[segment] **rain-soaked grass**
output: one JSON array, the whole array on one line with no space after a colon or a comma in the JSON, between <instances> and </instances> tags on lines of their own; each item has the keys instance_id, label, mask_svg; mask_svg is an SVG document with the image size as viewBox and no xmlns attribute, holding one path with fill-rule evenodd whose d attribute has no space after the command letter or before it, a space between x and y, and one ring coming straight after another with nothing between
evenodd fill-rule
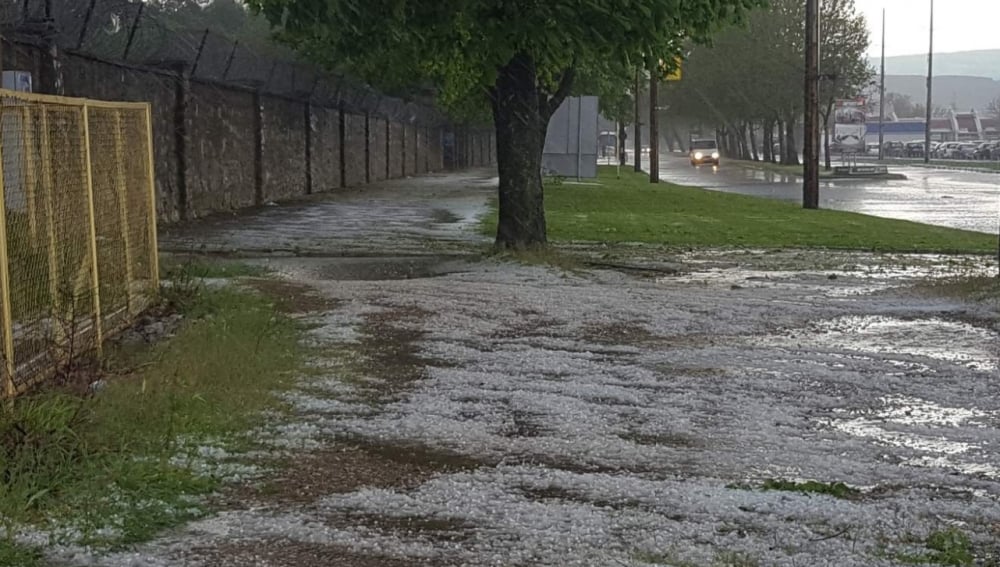
<instances>
[{"instance_id":1,"label":"rain-soaked grass","mask_svg":"<svg viewBox=\"0 0 1000 567\"><path fill-rule=\"evenodd\" d=\"M640 242L680 247L826 248L894 252L956 252L987 253L996 250L996 236L833 210L805 210L796 204L770 199L738 195L664 183L650 185L647 176L624 171L616 180L614 168L603 167L598 175L599 186L547 185L545 199L549 238L554 241ZM483 218L483 233L494 234L496 226L496 214Z\"/></svg>"},{"instance_id":2,"label":"rain-soaked grass","mask_svg":"<svg viewBox=\"0 0 1000 567\"><path fill-rule=\"evenodd\" d=\"M25 527L68 528L80 535L71 538L79 543L116 547L149 539L159 531L204 513L196 497L213 491L219 480L197 465L200 447L236 451L250 443L244 433L257 422L261 411L281 407L273 392L287 385L299 363L298 328L262 296L227 288L198 290L194 296L174 303L182 308L186 321L171 340L137 351L132 349L110 357L109 368L97 393L86 397L53 389L17 399L12 410L0 411L0 565L6 559L29 565L34 551L17 546L10 534Z\"/></svg>"}]
</instances>

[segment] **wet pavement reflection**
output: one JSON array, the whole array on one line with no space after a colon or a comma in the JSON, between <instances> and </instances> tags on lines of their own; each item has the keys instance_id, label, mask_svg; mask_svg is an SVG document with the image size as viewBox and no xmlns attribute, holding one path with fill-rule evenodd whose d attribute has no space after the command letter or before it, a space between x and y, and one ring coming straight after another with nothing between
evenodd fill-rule
<instances>
[{"instance_id":1,"label":"wet pavement reflection","mask_svg":"<svg viewBox=\"0 0 1000 567\"><path fill-rule=\"evenodd\" d=\"M821 207L988 233L997 233L1000 214L1000 174L939 170L902 166L889 169L894 173L904 174L908 179L887 181L865 180L821 180ZM723 162L722 167L691 167L686 159L673 157L661 160L660 179L683 185L697 186L712 190L798 202L802 192L800 176L753 169Z\"/></svg>"}]
</instances>

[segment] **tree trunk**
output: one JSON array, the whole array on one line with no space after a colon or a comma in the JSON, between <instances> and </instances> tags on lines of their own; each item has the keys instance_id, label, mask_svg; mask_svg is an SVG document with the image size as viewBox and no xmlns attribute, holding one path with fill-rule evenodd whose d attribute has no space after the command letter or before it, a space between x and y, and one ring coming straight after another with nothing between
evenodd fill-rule
<instances>
[{"instance_id":1,"label":"tree trunk","mask_svg":"<svg viewBox=\"0 0 1000 567\"><path fill-rule=\"evenodd\" d=\"M830 111L829 111L822 116L823 123L824 141L825 150L824 148L825 160L825 170L829 172L832 168L829 125Z\"/></svg>"},{"instance_id":2,"label":"tree trunk","mask_svg":"<svg viewBox=\"0 0 1000 567\"><path fill-rule=\"evenodd\" d=\"M627 151L625 145L627 138L627 129L625 123L621 122L619 125L619 166L624 168L627 164Z\"/></svg>"},{"instance_id":3,"label":"tree trunk","mask_svg":"<svg viewBox=\"0 0 1000 567\"><path fill-rule=\"evenodd\" d=\"M773 162L773 124L769 121L765 121L763 125L763 158L765 162Z\"/></svg>"},{"instance_id":4,"label":"tree trunk","mask_svg":"<svg viewBox=\"0 0 1000 567\"><path fill-rule=\"evenodd\" d=\"M795 127L796 121L793 119L785 122L786 129L785 136L786 140L785 145L784 165L801 165L799 158L798 151L795 139Z\"/></svg>"},{"instance_id":5,"label":"tree trunk","mask_svg":"<svg viewBox=\"0 0 1000 567\"><path fill-rule=\"evenodd\" d=\"M740 128L739 135L741 144L743 147L743 159L748 161L753 160L752 144L750 142L748 138L749 134L748 132L749 128L747 123L745 122L740 124Z\"/></svg>"},{"instance_id":6,"label":"tree trunk","mask_svg":"<svg viewBox=\"0 0 1000 567\"><path fill-rule=\"evenodd\" d=\"M544 246L546 242L546 229L541 172L542 154L549 114L538 93L535 63L529 55L519 53L506 65L499 69L492 100L497 142L497 161L499 177L499 219L495 244L496 248L520 250Z\"/></svg>"},{"instance_id":7,"label":"tree trunk","mask_svg":"<svg viewBox=\"0 0 1000 567\"><path fill-rule=\"evenodd\" d=\"M780 120L777 123L777 133L779 148L779 154L776 158L776 163L782 163L785 161L787 140L785 136L785 126L784 121Z\"/></svg>"},{"instance_id":8,"label":"tree trunk","mask_svg":"<svg viewBox=\"0 0 1000 567\"><path fill-rule=\"evenodd\" d=\"M756 162L760 160L760 155L758 151L758 145L756 135L756 130L755 126L752 122L749 126L749 134L751 154L752 159Z\"/></svg>"}]
</instances>

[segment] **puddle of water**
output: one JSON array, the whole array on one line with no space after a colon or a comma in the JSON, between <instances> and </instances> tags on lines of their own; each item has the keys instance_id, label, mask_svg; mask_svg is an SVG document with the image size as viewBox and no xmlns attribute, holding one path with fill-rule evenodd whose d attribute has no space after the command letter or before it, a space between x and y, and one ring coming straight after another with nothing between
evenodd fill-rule
<instances>
[{"instance_id":1,"label":"puddle of water","mask_svg":"<svg viewBox=\"0 0 1000 567\"><path fill-rule=\"evenodd\" d=\"M845 417L821 420L821 424L852 436L871 439L886 445L910 449L929 454L905 460L905 465L951 469L967 474L1000 477L1000 469L991 464L963 461L962 456L982 452L982 446L977 443L954 440L947 437L948 430L961 427L986 428L992 416L986 412L972 408L946 407L923 399L901 396L890 396L879 399L882 405L879 409L860 412L841 410L837 412ZM887 427L900 426L917 426L939 430L941 435L918 434Z\"/></svg>"},{"instance_id":2,"label":"puddle of water","mask_svg":"<svg viewBox=\"0 0 1000 567\"><path fill-rule=\"evenodd\" d=\"M861 352L922 357L958 364L974 370L994 371L1000 368L1000 339L996 332L965 323L935 319L923 319L909 320L879 316L847 316L812 324L813 335L802 340L819 347Z\"/></svg>"},{"instance_id":3,"label":"puddle of water","mask_svg":"<svg viewBox=\"0 0 1000 567\"><path fill-rule=\"evenodd\" d=\"M888 445L910 448L916 450L947 455L956 455L966 453L978 447L978 445L950 440L944 437L933 437L896 431L889 431L879 426L887 422L887 420L883 420L863 418L856 418L850 420L830 422L826 424L838 430L853 436L875 439Z\"/></svg>"},{"instance_id":4,"label":"puddle of water","mask_svg":"<svg viewBox=\"0 0 1000 567\"><path fill-rule=\"evenodd\" d=\"M459 257L419 256L420 257L310 258L283 258L266 260L262 263L277 273L295 280L378 281L430 278L467 271L468 263Z\"/></svg>"},{"instance_id":5,"label":"puddle of water","mask_svg":"<svg viewBox=\"0 0 1000 567\"><path fill-rule=\"evenodd\" d=\"M903 424L928 425L943 427L958 427L963 424L988 418L989 414L983 411L972 408L951 408L942 406L916 398L900 396L892 396L882 399L887 407L880 415L887 420Z\"/></svg>"}]
</instances>

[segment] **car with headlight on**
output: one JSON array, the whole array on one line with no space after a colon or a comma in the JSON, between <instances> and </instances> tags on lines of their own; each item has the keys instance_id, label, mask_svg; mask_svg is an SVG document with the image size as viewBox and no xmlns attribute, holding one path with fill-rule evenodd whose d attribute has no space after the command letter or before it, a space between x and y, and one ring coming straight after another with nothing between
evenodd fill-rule
<instances>
[{"instance_id":1,"label":"car with headlight on","mask_svg":"<svg viewBox=\"0 0 1000 567\"><path fill-rule=\"evenodd\" d=\"M718 166L721 158L717 142L710 139L702 140L691 140L689 155L691 165L695 166L707 164Z\"/></svg>"}]
</instances>

